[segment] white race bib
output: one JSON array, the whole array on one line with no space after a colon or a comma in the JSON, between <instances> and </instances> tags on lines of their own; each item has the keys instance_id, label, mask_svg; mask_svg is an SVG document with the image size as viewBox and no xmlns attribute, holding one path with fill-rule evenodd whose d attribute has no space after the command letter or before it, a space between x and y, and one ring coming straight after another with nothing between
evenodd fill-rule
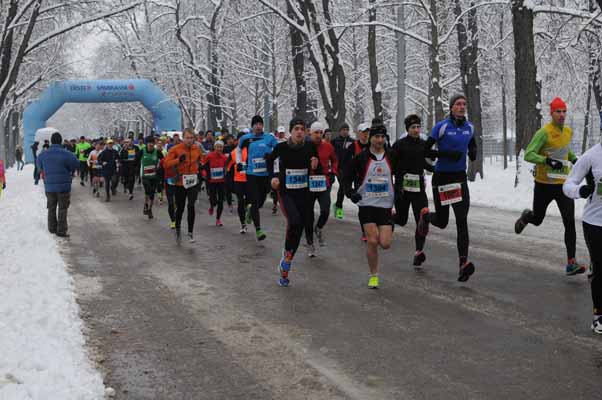
<instances>
[{"instance_id":1,"label":"white race bib","mask_svg":"<svg viewBox=\"0 0 602 400\"><path fill-rule=\"evenodd\" d=\"M309 176L309 187L311 192L323 192L327 190L326 176L324 175L312 175L314 176Z\"/></svg>"},{"instance_id":2,"label":"white race bib","mask_svg":"<svg viewBox=\"0 0 602 400\"><path fill-rule=\"evenodd\" d=\"M420 179L421 179L420 175L414 174L409 174L409 173L404 175L403 180L403 190L409 192L420 192L421 189L420 184Z\"/></svg>"},{"instance_id":3,"label":"white race bib","mask_svg":"<svg viewBox=\"0 0 602 400\"><path fill-rule=\"evenodd\" d=\"M263 158L254 158L253 160L252 158L253 168L253 172L256 173L260 173L267 172L267 167L266 160Z\"/></svg>"},{"instance_id":4,"label":"white race bib","mask_svg":"<svg viewBox=\"0 0 602 400\"><path fill-rule=\"evenodd\" d=\"M438 187L439 197L442 206L458 203L463 200L462 193L462 188L460 183L454 183Z\"/></svg>"},{"instance_id":5,"label":"white race bib","mask_svg":"<svg viewBox=\"0 0 602 400\"><path fill-rule=\"evenodd\" d=\"M225 178L224 177L224 169L222 168L211 168L210 173L211 171L211 179L216 180Z\"/></svg>"},{"instance_id":6,"label":"white race bib","mask_svg":"<svg viewBox=\"0 0 602 400\"><path fill-rule=\"evenodd\" d=\"M365 192L367 197L375 198L378 197L385 197L389 196L389 182L388 178L384 177L374 177L368 179L365 186Z\"/></svg>"},{"instance_id":7,"label":"white race bib","mask_svg":"<svg viewBox=\"0 0 602 400\"><path fill-rule=\"evenodd\" d=\"M564 180L568 179L568 177L570 173L570 165L568 160L556 160L562 162L563 165L562 169L557 170L553 170L550 166L546 165L547 172L546 173L547 177L551 179L560 179Z\"/></svg>"},{"instance_id":8,"label":"white race bib","mask_svg":"<svg viewBox=\"0 0 602 400\"><path fill-rule=\"evenodd\" d=\"M287 189L302 189L308 187L308 169L286 169L286 173L285 180L286 180L285 185Z\"/></svg>"},{"instance_id":9,"label":"white race bib","mask_svg":"<svg viewBox=\"0 0 602 400\"><path fill-rule=\"evenodd\" d=\"M183 187L186 189L197 185L198 181L198 177L195 173L190 175L183 175L182 177Z\"/></svg>"}]
</instances>

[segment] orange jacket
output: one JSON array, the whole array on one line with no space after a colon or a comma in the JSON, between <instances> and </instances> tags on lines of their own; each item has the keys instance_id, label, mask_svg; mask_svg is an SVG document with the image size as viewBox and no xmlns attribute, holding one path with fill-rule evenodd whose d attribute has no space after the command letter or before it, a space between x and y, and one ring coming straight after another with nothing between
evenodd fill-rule
<instances>
[{"instance_id":1,"label":"orange jacket","mask_svg":"<svg viewBox=\"0 0 602 400\"><path fill-rule=\"evenodd\" d=\"M247 182L246 172L240 172L236 171L236 163L237 165L236 156L236 151L233 150L230 154L230 161L226 168L228 172L232 167L234 170L234 182ZM242 163L246 163L247 159L247 147L242 149L242 156L243 160Z\"/></svg>"},{"instance_id":2,"label":"orange jacket","mask_svg":"<svg viewBox=\"0 0 602 400\"><path fill-rule=\"evenodd\" d=\"M199 166L203 153L199 146L194 144L190 147L188 147L183 143L172 147L168 152L168 154L164 162L166 168L176 167L177 174L178 178L176 184L178 186L182 186L182 175L195 175L199 173ZM179 159L183 153L185 156L185 160L181 163Z\"/></svg>"}]
</instances>

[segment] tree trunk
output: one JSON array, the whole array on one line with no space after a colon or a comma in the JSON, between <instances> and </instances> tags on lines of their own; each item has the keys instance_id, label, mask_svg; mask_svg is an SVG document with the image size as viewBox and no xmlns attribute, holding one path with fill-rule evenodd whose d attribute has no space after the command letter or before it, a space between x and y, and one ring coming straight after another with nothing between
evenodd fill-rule
<instances>
[{"instance_id":1,"label":"tree trunk","mask_svg":"<svg viewBox=\"0 0 602 400\"><path fill-rule=\"evenodd\" d=\"M293 69L295 78L296 96L296 103L293 115L298 117L304 120L308 120L307 84L305 78L305 66L304 45L304 41L302 33L291 26L290 29L291 46ZM303 21L297 20L296 15L290 3L287 0L287 13L289 17L293 19L299 24L303 24Z\"/></svg>"},{"instance_id":2,"label":"tree trunk","mask_svg":"<svg viewBox=\"0 0 602 400\"><path fill-rule=\"evenodd\" d=\"M434 109L434 120L433 122L442 120L445 116L445 112L443 106L443 101L442 97L443 93L442 88L442 80L439 55L439 42L438 25L435 23L431 23L431 40L430 57L431 75L430 90L431 98L430 100ZM430 12L437 22L437 0L430 0Z\"/></svg>"},{"instance_id":3,"label":"tree trunk","mask_svg":"<svg viewBox=\"0 0 602 400\"><path fill-rule=\"evenodd\" d=\"M376 27L372 25L368 29L368 56L370 72L370 77L372 96L374 111L374 116L383 120L382 92L379 81L379 76L377 60L376 37ZM375 22L377 17L376 13L375 0L369 0L369 22Z\"/></svg>"},{"instance_id":4,"label":"tree trunk","mask_svg":"<svg viewBox=\"0 0 602 400\"><path fill-rule=\"evenodd\" d=\"M502 103L502 120L503 142L503 170L507 169L508 165L508 130L507 107L505 80L504 55L503 46L498 46L498 61L501 67L500 70L501 101ZM504 15L502 12L500 15L500 23L499 28L500 36L500 40L503 40L504 28Z\"/></svg>"},{"instance_id":5,"label":"tree trunk","mask_svg":"<svg viewBox=\"0 0 602 400\"><path fill-rule=\"evenodd\" d=\"M537 80L537 71L534 48L533 20L534 16L532 10L523 4L524 0L512 0L513 27L515 58L515 94L516 124L516 155L518 156L521 150L526 148L535 132L541 127L541 85Z\"/></svg>"},{"instance_id":6,"label":"tree trunk","mask_svg":"<svg viewBox=\"0 0 602 400\"><path fill-rule=\"evenodd\" d=\"M364 121L365 117L365 110L363 106L363 98L361 89L362 87L362 75L361 66L363 62L360 56L358 42L357 28L352 28L352 39L351 43L352 49L352 61L353 67L352 71L353 81L353 87L351 104L353 108L352 113L352 124L354 128Z\"/></svg>"},{"instance_id":7,"label":"tree trunk","mask_svg":"<svg viewBox=\"0 0 602 400\"><path fill-rule=\"evenodd\" d=\"M397 103L396 126L395 136L391 138L393 141L399 137L405 130L404 117L405 119L405 97L406 95L405 80L406 44L405 35L398 32L396 36L397 40ZM397 24L399 28L404 29L405 19L405 7L403 4L398 7L397 20Z\"/></svg>"}]
</instances>

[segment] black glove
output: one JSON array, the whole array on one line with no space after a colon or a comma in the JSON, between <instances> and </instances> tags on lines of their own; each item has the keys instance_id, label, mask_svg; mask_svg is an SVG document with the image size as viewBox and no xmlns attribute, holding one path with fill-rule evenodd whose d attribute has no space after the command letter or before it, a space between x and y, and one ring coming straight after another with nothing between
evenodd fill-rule
<instances>
[{"instance_id":1,"label":"black glove","mask_svg":"<svg viewBox=\"0 0 602 400\"><path fill-rule=\"evenodd\" d=\"M186 159L186 154L181 154L179 158L179 162L184 162Z\"/></svg>"},{"instance_id":2,"label":"black glove","mask_svg":"<svg viewBox=\"0 0 602 400\"><path fill-rule=\"evenodd\" d=\"M244 165L241 163L237 163L236 166L236 171L238 172L242 172L244 169Z\"/></svg>"},{"instance_id":3,"label":"black glove","mask_svg":"<svg viewBox=\"0 0 602 400\"><path fill-rule=\"evenodd\" d=\"M355 192L350 196L349 195L350 200L355 204L356 204L363 199L362 198L361 193Z\"/></svg>"},{"instance_id":4,"label":"black glove","mask_svg":"<svg viewBox=\"0 0 602 400\"><path fill-rule=\"evenodd\" d=\"M590 197L594 191L594 186L592 185L583 185L579 190L580 197L586 199Z\"/></svg>"},{"instance_id":5,"label":"black glove","mask_svg":"<svg viewBox=\"0 0 602 400\"><path fill-rule=\"evenodd\" d=\"M545 161L547 165L548 165L554 170L558 170L562 169L564 165L563 164L561 161L549 158L548 156Z\"/></svg>"},{"instance_id":6,"label":"black glove","mask_svg":"<svg viewBox=\"0 0 602 400\"><path fill-rule=\"evenodd\" d=\"M477 158L477 153L476 149L469 149L468 154L468 156L471 161L475 161Z\"/></svg>"},{"instance_id":7,"label":"black glove","mask_svg":"<svg viewBox=\"0 0 602 400\"><path fill-rule=\"evenodd\" d=\"M6 183L3 182L3 190L6 189Z\"/></svg>"},{"instance_id":8,"label":"black glove","mask_svg":"<svg viewBox=\"0 0 602 400\"><path fill-rule=\"evenodd\" d=\"M578 159L579 158L576 158L572 161L570 162L574 165L577 163Z\"/></svg>"}]
</instances>

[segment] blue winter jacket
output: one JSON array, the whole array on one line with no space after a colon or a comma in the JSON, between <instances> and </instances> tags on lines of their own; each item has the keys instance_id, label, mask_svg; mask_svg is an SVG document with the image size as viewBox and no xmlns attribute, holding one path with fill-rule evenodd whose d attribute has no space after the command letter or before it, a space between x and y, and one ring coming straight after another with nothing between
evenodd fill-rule
<instances>
[{"instance_id":1,"label":"blue winter jacket","mask_svg":"<svg viewBox=\"0 0 602 400\"><path fill-rule=\"evenodd\" d=\"M65 193L71 191L72 172L79 168L80 164L74 153L64 149L62 145L54 144L38 156L36 163L38 169L44 172L45 191L52 193Z\"/></svg>"}]
</instances>

